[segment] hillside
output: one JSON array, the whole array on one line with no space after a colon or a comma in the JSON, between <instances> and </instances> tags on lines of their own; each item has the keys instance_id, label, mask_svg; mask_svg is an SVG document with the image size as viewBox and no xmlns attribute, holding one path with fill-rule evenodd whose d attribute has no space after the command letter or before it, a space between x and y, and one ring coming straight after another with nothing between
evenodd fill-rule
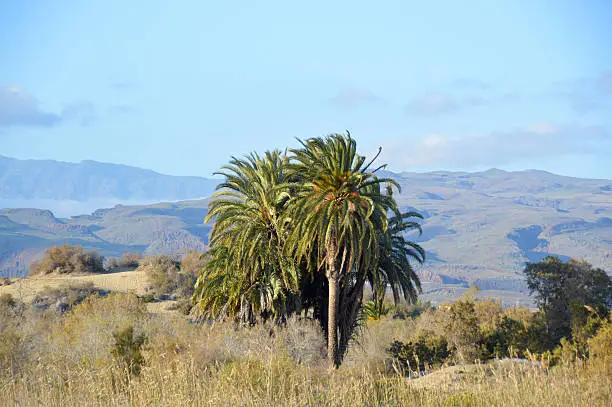
<instances>
[{"instance_id":1,"label":"hillside","mask_svg":"<svg viewBox=\"0 0 612 407\"><path fill-rule=\"evenodd\" d=\"M506 302L524 298L525 286L520 275L526 261L537 261L548 254L585 259L596 266L612 272L612 181L571 178L538 171L507 172L496 169L479 173L453 173L447 172L391 174L403 186L398 201L404 209L414 208L424 215L422 236L413 236L428 252L427 262L421 270L430 298L458 294L473 282L484 291L507 293ZM202 224L208 202L203 200L130 206L119 205L109 209L100 209L89 215L58 219L50 211L31 209L0 209L0 275L23 275L29 262L41 255L45 248L65 241L97 249L106 256L116 256L129 251L148 253L174 253L192 249L205 250L210 226Z\"/></svg>"},{"instance_id":2,"label":"hillside","mask_svg":"<svg viewBox=\"0 0 612 407\"><path fill-rule=\"evenodd\" d=\"M21 160L0 156L0 207L31 207L49 209L61 214L88 213L100 207L114 205L118 203L131 203L135 204L203 198L210 195L218 181L199 177L183 177L164 175L148 170L123 165L103 163L92 161L83 161L79 163L69 163L50 160Z\"/></svg>"}]
</instances>

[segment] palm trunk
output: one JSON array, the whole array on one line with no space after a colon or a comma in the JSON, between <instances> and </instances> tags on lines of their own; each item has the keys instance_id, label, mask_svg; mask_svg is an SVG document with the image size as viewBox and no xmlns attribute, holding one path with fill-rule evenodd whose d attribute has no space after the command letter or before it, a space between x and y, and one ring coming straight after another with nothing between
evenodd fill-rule
<instances>
[{"instance_id":1,"label":"palm trunk","mask_svg":"<svg viewBox=\"0 0 612 407\"><path fill-rule=\"evenodd\" d=\"M328 360L336 369L339 365L338 338L337 312L338 298L337 294L338 288L338 278L334 269L334 273L330 275L329 282L329 292L328 315Z\"/></svg>"},{"instance_id":2,"label":"palm trunk","mask_svg":"<svg viewBox=\"0 0 612 407\"><path fill-rule=\"evenodd\" d=\"M396 307L400 304L401 299L400 298L399 290L396 282L391 285L392 288L394 303Z\"/></svg>"},{"instance_id":3,"label":"palm trunk","mask_svg":"<svg viewBox=\"0 0 612 407\"><path fill-rule=\"evenodd\" d=\"M327 268L326 272L329 285L328 296L328 359L331 365L337 368L339 365L338 338L338 323L337 319L338 303L338 286L339 280L338 271L336 268L336 260L335 255L337 252L337 242L331 238L326 247L327 255Z\"/></svg>"}]
</instances>

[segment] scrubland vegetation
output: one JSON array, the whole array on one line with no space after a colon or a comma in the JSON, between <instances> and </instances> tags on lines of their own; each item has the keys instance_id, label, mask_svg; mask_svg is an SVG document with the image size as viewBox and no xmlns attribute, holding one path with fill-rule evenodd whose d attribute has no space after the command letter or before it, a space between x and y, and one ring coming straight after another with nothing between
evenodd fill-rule
<instances>
[{"instance_id":1,"label":"scrubland vegetation","mask_svg":"<svg viewBox=\"0 0 612 407\"><path fill-rule=\"evenodd\" d=\"M107 262L107 271L130 266L149 278L148 295L111 293L86 285L47 290L26 304L6 293L0 299L0 386L5 404L37 405L383 405L387 406L604 405L612 404L612 325L609 314L612 297L612 281L604 271L580 261L563 262L554 256L525 266L525 278L539 308L536 312L520 307L503 309L499 300L478 300L470 291L459 300L436 307L418 301L420 279L411 264L425 262L425 250L407 238L407 232L420 231L418 212L401 213L393 197L394 180L377 178L372 163L356 153L355 142L348 134L308 140L288 155L276 151L234 160L225 168L225 178L211 202L208 220L215 220L208 254L193 252L180 259L169 256L131 256ZM34 270L34 274L96 272L103 259L68 246L51 249ZM164 299L179 300L175 312L155 314L147 311L146 302Z\"/></svg>"},{"instance_id":2,"label":"scrubland vegetation","mask_svg":"<svg viewBox=\"0 0 612 407\"><path fill-rule=\"evenodd\" d=\"M611 403L612 326L609 320L601 320L595 335L582 344L566 342L549 353L530 352L524 345L530 341L540 347L541 326L537 315L523 308L502 310L496 301L475 301L468 297L435 310L424 305L403 308L403 315L421 315L402 319L391 315L368 321L356 343L350 348L341 369L330 369L326 360L326 345L320 325L312 319L293 317L281 325L269 322L242 328L233 323L195 323L177 313L155 315L147 313L143 301L130 294L99 295L94 293L69 310L41 309L4 296L0 300L0 387L4 405L385 405L447 405L451 406L500 405L584 405L603 406ZM440 343L446 343L446 352L431 352ZM429 374L416 373L420 368Z\"/></svg>"}]
</instances>

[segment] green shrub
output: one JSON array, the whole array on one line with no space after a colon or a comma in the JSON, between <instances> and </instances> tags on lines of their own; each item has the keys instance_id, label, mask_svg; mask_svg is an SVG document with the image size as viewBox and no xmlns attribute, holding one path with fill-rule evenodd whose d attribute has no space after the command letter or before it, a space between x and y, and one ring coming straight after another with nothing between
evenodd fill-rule
<instances>
[{"instance_id":1,"label":"green shrub","mask_svg":"<svg viewBox=\"0 0 612 407\"><path fill-rule=\"evenodd\" d=\"M141 370L145 363L145 359L142 353L142 348L146 341L146 337L143 333L135 335L133 326L130 326L114 332L113 337L115 342L111 350L111 354L120 364L124 368L132 375L137 376L140 374Z\"/></svg>"},{"instance_id":2,"label":"green shrub","mask_svg":"<svg viewBox=\"0 0 612 407\"><path fill-rule=\"evenodd\" d=\"M141 296L141 297L144 303L150 303L154 301L155 300L155 296L153 295L154 294L148 293Z\"/></svg>"},{"instance_id":3,"label":"green shrub","mask_svg":"<svg viewBox=\"0 0 612 407\"><path fill-rule=\"evenodd\" d=\"M12 294L8 293L4 293L0 295L0 307L14 308L17 303Z\"/></svg>"},{"instance_id":4,"label":"green shrub","mask_svg":"<svg viewBox=\"0 0 612 407\"><path fill-rule=\"evenodd\" d=\"M169 256L165 255L161 255L157 256L148 256L144 258L139 267L138 270L143 270L147 276L153 293L158 297L172 294L177 289L176 280L176 276L180 270L179 268L180 264Z\"/></svg>"},{"instance_id":5,"label":"green shrub","mask_svg":"<svg viewBox=\"0 0 612 407\"><path fill-rule=\"evenodd\" d=\"M470 298L465 298L441 308L436 312L440 314L442 327L444 335L454 350L454 355L458 362L472 363L477 360L487 359L486 352L483 352L484 340L484 336L480 330L478 317L476 313L474 300Z\"/></svg>"},{"instance_id":6,"label":"green shrub","mask_svg":"<svg viewBox=\"0 0 612 407\"><path fill-rule=\"evenodd\" d=\"M522 357L526 355L527 351L532 352L540 353L548 349L547 344L547 339L544 324L540 324L541 319L534 319L529 323L511 318L507 315L503 315L497 326L491 331L485 334L484 340L485 358L502 357Z\"/></svg>"},{"instance_id":7,"label":"green shrub","mask_svg":"<svg viewBox=\"0 0 612 407\"><path fill-rule=\"evenodd\" d=\"M599 329L594 336L588 339L587 341L589 352L589 356L592 358L605 360L609 361L612 360L612 321L609 319L603 321Z\"/></svg>"},{"instance_id":8,"label":"green shrub","mask_svg":"<svg viewBox=\"0 0 612 407\"><path fill-rule=\"evenodd\" d=\"M388 315L392 308L390 304L384 303L379 304L375 301L371 300L364 303L362 307L361 312L363 318L369 320L379 320L383 316Z\"/></svg>"},{"instance_id":9,"label":"green shrub","mask_svg":"<svg viewBox=\"0 0 612 407\"><path fill-rule=\"evenodd\" d=\"M447 340L443 337L435 334L431 331L421 331L405 343L396 340L391 345L388 351L402 372L407 373L424 371L441 365L447 361L451 354Z\"/></svg>"},{"instance_id":10,"label":"green shrub","mask_svg":"<svg viewBox=\"0 0 612 407\"><path fill-rule=\"evenodd\" d=\"M181 271L181 264L169 256L163 254L158 256L148 256L140 263L139 270L144 270L148 278L152 292L158 297L171 296L182 298L190 298L193 294L196 277L192 274Z\"/></svg>"}]
</instances>

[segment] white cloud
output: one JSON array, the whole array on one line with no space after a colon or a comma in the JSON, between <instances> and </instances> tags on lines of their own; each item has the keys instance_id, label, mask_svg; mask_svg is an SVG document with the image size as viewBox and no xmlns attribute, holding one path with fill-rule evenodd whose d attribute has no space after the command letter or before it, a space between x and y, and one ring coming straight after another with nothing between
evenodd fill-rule
<instances>
[{"instance_id":1,"label":"white cloud","mask_svg":"<svg viewBox=\"0 0 612 407\"><path fill-rule=\"evenodd\" d=\"M386 146L383 150L384 160L397 168L426 167L436 166L468 168L482 166L502 166L526 159L543 158L553 158L573 154L593 154L608 151L612 154L612 141L605 130L598 127L558 126L542 123L520 129L486 134L447 136L436 134L428 135L415 142L411 140L391 140L382 144Z\"/></svg>"}]
</instances>

